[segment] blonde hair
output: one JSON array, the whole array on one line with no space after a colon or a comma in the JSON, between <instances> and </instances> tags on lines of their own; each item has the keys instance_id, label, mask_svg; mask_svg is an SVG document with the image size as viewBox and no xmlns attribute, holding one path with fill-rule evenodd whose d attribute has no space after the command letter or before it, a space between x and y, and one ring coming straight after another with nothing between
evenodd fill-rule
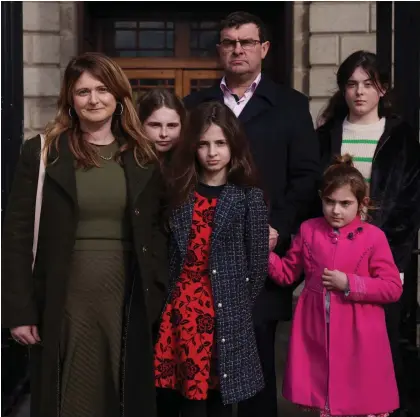
<instances>
[{"instance_id":1,"label":"blonde hair","mask_svg":"<svg viewBox=\"0 0 420 417\"><path fill-rule=\"evenodd\" d=\"M68 133L69 147L77 162L77 166L87 168L99 165L97 152L92 145L82 139L82 133L79 120L73 109L73 92L75 83L83 73L87 72L102 82L121 105L123 110L121 114L114 113L111 127L113 134L117 137L122 135L127 142L119 149L119 154L132 149L137 164L142 166L157 159L151 144L143 132L132 99L132 91L129 81L123 71L112 59L101 53L86 53L72 59L66 67L59 97L57 113L53 121L48 124L45 130L45 146L43 150L43 155L47 154L54 145L58 152L58 139L63 133Z\"/></svg>"}]
</instances>

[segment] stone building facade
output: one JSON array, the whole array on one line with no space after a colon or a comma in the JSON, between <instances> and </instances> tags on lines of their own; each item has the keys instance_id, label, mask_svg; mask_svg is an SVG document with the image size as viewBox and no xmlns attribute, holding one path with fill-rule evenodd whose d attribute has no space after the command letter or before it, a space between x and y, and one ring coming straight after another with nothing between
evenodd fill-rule
<instances>
[{"instance_id":1,"label":"stone building facade","mask_svg":"<svg viewBox=\"0 0 420 417\"><path fill-rule=\"evenodd\" d=\"M68 62L77 52L77 19L75 2L29 2L23 2L23 36L24 88L24 134L25 138L31 137L43 129L48 121L54 117L60 86L62 73Z\"/></svg>"}]
</instances>

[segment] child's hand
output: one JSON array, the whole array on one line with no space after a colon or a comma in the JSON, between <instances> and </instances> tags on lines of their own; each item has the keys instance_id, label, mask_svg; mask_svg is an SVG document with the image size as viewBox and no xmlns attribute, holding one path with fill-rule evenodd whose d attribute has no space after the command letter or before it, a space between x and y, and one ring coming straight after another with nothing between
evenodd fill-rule
<instances>
[{"instance_id":1,"label":"child's hand","mask_svg":"<svg viewBox=\"0 0 420 417\"><path fill-rule=\"evenodd\" d=\"M342 272L336 270L332 271L325 268L322 277L322 282L325 288L330 291L333 290L348 291L348 279L346 274Z\"/></svg>"},{"instance_id":2,"label":"child's hand","mask_svg":"<svg viewBox=\"0 0 420 417\"><path fill-rule=\"evenodd\" d=\"M278 231L270 226L269 226L269 248L270 252L274 250L277 244L278 236Z\"/></svg>"}]
</instances>

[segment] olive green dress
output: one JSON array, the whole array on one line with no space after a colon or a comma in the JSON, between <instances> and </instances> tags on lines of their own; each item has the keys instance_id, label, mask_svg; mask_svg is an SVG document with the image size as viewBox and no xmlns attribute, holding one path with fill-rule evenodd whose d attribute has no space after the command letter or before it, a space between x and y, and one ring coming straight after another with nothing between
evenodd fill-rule
<instances>
[{"instance_id":1,"label":"olive green dress","mask_svg":"<svg viewBox=\"0 0 420 417\"><path fill-rule=\"evenodd\" d=\"M129 268L130 240L126 211L127 199L126 182L123 168L113 158L109 160L101 159L101 167L87 170L81 169L76 170L76 178L79 213L79 219L76 235L76 242L69 273L60 346L60 368L61 384L59 393L60 399L61 417L117 417L120 412L120 372L123 313L126 272ZM98 146L99 154L108 159L119 148L115 142L105 146Z\"/></svg>"}]
</instances>

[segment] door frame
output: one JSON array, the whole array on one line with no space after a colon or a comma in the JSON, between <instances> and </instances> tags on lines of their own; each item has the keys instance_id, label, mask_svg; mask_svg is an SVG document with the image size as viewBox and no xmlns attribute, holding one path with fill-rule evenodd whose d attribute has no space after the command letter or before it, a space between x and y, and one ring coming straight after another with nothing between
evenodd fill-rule
<instances>
[{"instance_id":1,"label":"door frame","mask_svg":"<svg viewBox=\"0 0 420 417\"><path fill-rule=\"evenodd\" d=\"M181 97L183 89L182 70L178 69L161 69L157 68L145 69L128 69L122 68L128 79L146 78L149 79L174 79L175 90L175 94L180 97Z\"/></svg>"},{"instance_id":2,"label":"door frame","mask_svg":"<svg viewBox=\"0 0 420 417\"><path fill-rule=\"evenodd\" d=\"M145 69L131 68L127 69L123 67L122 68L128 79L136 79L140 78L151 79L174 79L175 93L178 97L184 97L191 93L191 80L196 79L209 79L213 80L220 79L224 73L219 69L198 69L194 67L191 69L183 67L184 68L175 68L172 65L171 68L163 68L165 69L155 68Z\"/></svg>"},{"instance_id":3,"label":"door frame","mask_svg":"<svg viewBox=\"0 0 420 417\"><path fill-rule=\"evenodd\" d=\"M190 82L194 75L198 78L201 74L216 79L222 77L222 69L217 59L211 58L171 58L167 57L157 58L112 58L122 69L128 78L136 78L140 76L153 79L166 78L173 78L175 81L175 94L179 97L184 97L190 93Z\"/></svg>"},{"instance_id":4,"label":"door frame","mask_svg":"<svg viewBox=\"0 0 420 417\"><path fill-rule=\"evenodd\" d=\"M221 67L217 59L207 58L182 58L162 57L150 58L146 57L130 58L126 58L114 57L113 59L123 70L134 69L217 69L221 70Z\"/></svg>"},{"instance_id":5,"label":"door frame","mask_svg":"<svg viewBox=\"0 0 420 417\"><path fill-rule=\"evenodd\" d=\"M183 92L183 96L188 96L191 92L191 80L196 79L203 79L201 80L209 79L213 80L220 79L223 75L221 70L213 69L206 69L200 70L194 69L188 70L188 69L182 72L183 81L182 79Z\"/></svg>"}]
</instances>

